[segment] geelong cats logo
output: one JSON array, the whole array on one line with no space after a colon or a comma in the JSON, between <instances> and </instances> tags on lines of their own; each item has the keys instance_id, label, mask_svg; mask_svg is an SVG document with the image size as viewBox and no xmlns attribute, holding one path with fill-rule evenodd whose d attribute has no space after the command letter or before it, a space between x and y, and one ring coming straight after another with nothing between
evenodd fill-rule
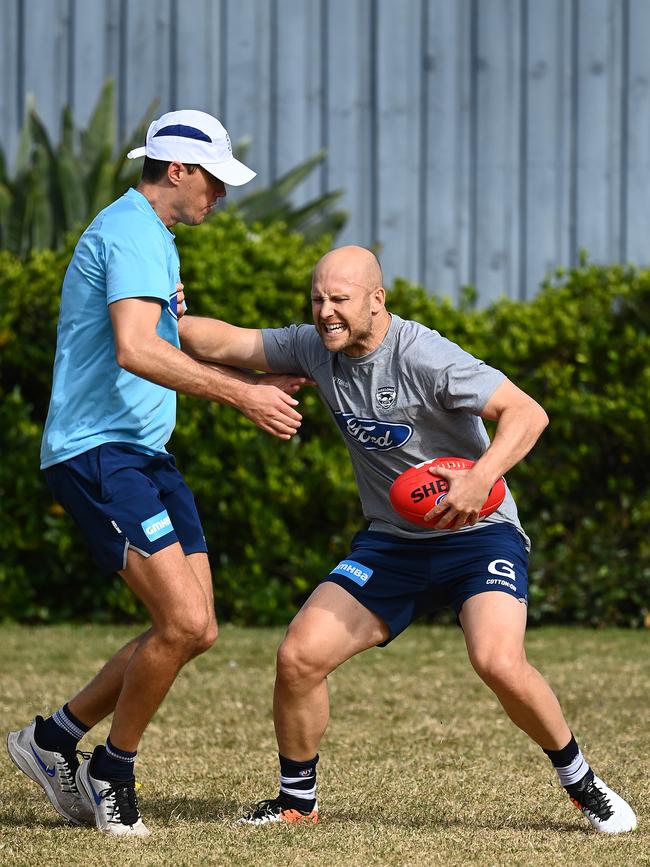
<instances>
[{"instance_id":1,"label":"geelong cats logo","mask_svg":"<svg viewBox=\"0 0 650 867\"><path fill-rule=\"evenodd\" d=\"M394 404L396 397L396 388L391 386L385 386L383 387L379 387L376 392L376 399L378 404L384 409L389 409Z\"/></svg>"}]
</instances>

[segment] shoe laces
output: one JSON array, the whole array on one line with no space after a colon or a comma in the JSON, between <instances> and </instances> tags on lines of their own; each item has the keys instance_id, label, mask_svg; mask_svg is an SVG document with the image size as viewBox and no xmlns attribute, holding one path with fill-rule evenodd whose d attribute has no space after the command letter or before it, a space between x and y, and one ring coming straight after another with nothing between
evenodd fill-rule
<instances>
[{"instance_id":1,"label":"shoe laces","mask_svg":"<svg viewBox=\"0 0 650 867\"><path fill-rule=\"evenodd\" d=\"M76 772L79 766L78 754L84 758L88 757L88 754L76 750L69 753L58 753L56 761L58 772L59 783L62 791L75 795L80 794L76 784Z\"/></svg>"},{"instance_id":2,"label":"shoe laces","mask_svg":"<svg viewBox=\"0 0 650 867\"><path fill-rule=\"evenodd\" d=\"M614 811L613 807L606 793L597 786L596 782L592 779L581 791L573 795L573 798L584 812L589 812L602 821L606 821L613 815Z\"/></svg>"},{"instance_id":3,"label":"shoe laces","mask_svg":"<svg viewBox=\"0 0 650 867\"><path fill-rule=\"evenodd\" d=\"M251 812L244 817L248 820L261 819L278 815L283 810L283 805L279 798L278 798L259 801Z\"/></svg>"},{"instance_id":4,"label":"shoe laces","mask_svg":"<svg viewBox=\"0 0 650 867\"><path fill-rule=\"evenodd\" d=\"M293 806L285 801L282 797L277 797L273 799L263 800L257 803L254 809L244 817L247 821L258 820L277 816L285 810L295 810L301 814L308 815L308 812L298 807Z\"/></svg>"},{"instance_id":5,"label":"shoe laces","mask_svg":"<svg viewBox=\"0 0 650 867\"><path fill-rule=\"evenodd\" d=\"M100 795L105 798L108 811L108 821L116 824L135 825L141 818L135 787L135 778L124 781L113 781L108 787L101 791Z\"/></svg>"}]
</instances>

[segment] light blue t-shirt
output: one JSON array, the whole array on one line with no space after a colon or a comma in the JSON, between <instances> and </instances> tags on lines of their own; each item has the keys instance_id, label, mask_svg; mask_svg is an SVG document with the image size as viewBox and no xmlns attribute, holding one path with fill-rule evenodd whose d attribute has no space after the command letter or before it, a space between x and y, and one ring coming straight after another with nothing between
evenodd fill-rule
<instances>
[{"instance_id":1,"label":"light blue t-shirt","mask_svg":"<svg viewBox=\"0 0 650 867\"><path fill-rule=\"evenodd\" d=\"M156 333L175 347L179 346L176 306L176 284L180 278L180 266L174 238L143 195L131 188L126 194L99 213L77 243L63 282L51 399L41 447L41 469L57 464L106 442L118 442L132 444L149 453L163 452L175 425L176 395L174 391L146 380L121 368L116 361L114 337L108 305L120 299L133 297L154 298L161 302L161 314Z\"/></svg>"}]
</instances>

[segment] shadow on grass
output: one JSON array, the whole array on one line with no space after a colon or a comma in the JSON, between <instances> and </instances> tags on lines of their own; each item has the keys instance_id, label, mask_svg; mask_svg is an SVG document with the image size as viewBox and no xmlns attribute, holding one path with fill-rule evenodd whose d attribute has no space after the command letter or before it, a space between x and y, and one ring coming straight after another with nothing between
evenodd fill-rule
<instances>
[{"instance_id":1,"label":"shadow on grass","mask_svg":"<svg viewBox=\"0 0 650 867\"><path fill-rule=\"evenodd\" d=\"M496 816L492 817L454 818L441 815L435 818L390 812L374 807L370 812L366 804L363 809L338 810L334 808L321 812L320 825L338 825L353 824L359 826L383 825L389 827L411 830L425 827L442 830L471 827L477 830L535 832L592 835L590 827L568 822L555 822L537 817L528 821L523 817L512 819ZM153 798L142 803L143 815L164 823L175 821L220 822L231 824L242 814L242 803L231 799L211 796L202 798L196 797Z\"/></svg>"},{"instance_id":2,"label":"shadow on grass","mask_svg":"<svg viewBox=\"0 0 650 867\"><path fill-rule=\"evenodd\" d=\"M217 822L233 822L242 812L242 805L238 801L212 797L199 798L171 797L154 797L140 800L144 820L151 819L166 824L176 821ZM31 828L38 827L45 830L67 827L71 829L78 827L55 814L45 819L31 811L7 806L0 810L0 828Z\"/></svg>"},{"instance_id":3,"label":"shadow on grass","mask_svg":"<svg viewBox=\"0 0 650 867\"><path fill-rule=\"evenodd\" d=\"M528 822L523 818L507 821L500 817L458 818L439 816L435 819L384 811L375 807L370 813L366 807L358 810L342 810L330 809L321 815L320 825L325 827L349 824L369 827L378 825L409 830L420 830L424 827L439 831L470 827L475 830L533 832L592 835L591 829L566 822L555 822L537 819ZM242 805L234 800L211 797L173 798L155 797L142 803L143 817L168 825L178 821L203 823L214 822L232 824L242 812ZM35 816L33 812L5 808L0 811L0 828L13 829L26 829L38 827L44 830L53 830L66 827L75 832L78 827L55 815L46 819Z\"/></svg>"},{"instance_id":4,"label":"shadow on grass","mask_svg":"<svg viewBox=\"0 0 650 867\"><path fill-rule=\"evenodd\" d=\"M66 827L73 830L77 827L55 814L50 818L44 819L40 817L36 817L33 813L22 810L15 810L11 808L5 808L0 811L0 828L11 828L16 829L23 828L27 829L38 827L44 830L53 830Z\"/></svg>"}]
</instances>

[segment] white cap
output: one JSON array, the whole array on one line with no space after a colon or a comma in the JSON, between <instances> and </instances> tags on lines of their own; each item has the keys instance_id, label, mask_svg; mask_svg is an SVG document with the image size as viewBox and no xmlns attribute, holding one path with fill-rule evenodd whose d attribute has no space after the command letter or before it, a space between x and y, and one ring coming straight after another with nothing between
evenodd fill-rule
<instances>
[{"instance_id":1,"label":"white cap","mask_svg":"<svg viewBox=\"0 0 650 867\"><path fill-rule=\"evenodd\" d=\"M180 110L167 113L150 124L144 146L128 152L127 157L133 159L144 156L168 162L177 161L192 164L199 164L211 174L229 185L240 186L252 180L257 174L233 156L230 138L225 128L215 117L204 112L195 110Z\"/></svg>"}]
</instances>

